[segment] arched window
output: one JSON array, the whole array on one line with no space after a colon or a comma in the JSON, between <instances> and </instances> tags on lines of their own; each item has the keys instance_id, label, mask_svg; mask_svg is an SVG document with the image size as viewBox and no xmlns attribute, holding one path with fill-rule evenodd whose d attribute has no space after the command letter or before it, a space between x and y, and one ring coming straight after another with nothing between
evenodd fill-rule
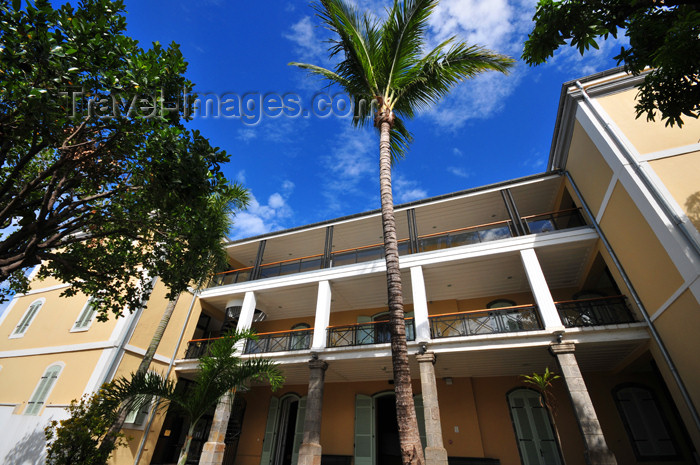
<instances>
[{"instance_id":1,"label":"arched window","mask_svg":"<svg viewBox=\"0 0 700 465\"><path fill-rule=\"evenodd\" d=\"M87 302L84 306L80 313L71 330L71 332L82 331L87 331L90 327L96 313L96 309L94 304L94 300L91 296Z\"/></svg>"},{"instance_id":2,"label":"arched window","mask_svg":"<svg viewBox=\"0 0 700 465\"><path fill-rule=\"evenodd\" d=\"M513 301L508 299L497 299L490 302L486 305L486 308L491 309L493 309L509 307L515 306L517 304Z\"/></svg>"},{"instance_id":3,"label":"arched window","mask_svg":"<svg viewBox=\"0 0 700 465\"><path fill-rule=\"evenodd\" d=\"M654 393L646 387L641 385L627 385L619 385L612 391L617 407L626 429L635 454L639 460L666 460L678 458L678 449L670 433L667 421L660 409Z\"/></svg>"},{"instance_id":4,"label":"arched window","mask_svg":"<svg viewBox=\"0 0 700 465\"><path fill-rule=\"evenodd\" d=\"M64 366L62 363L56 363L47 368L41 378L30 399L24 412L25 415L39 415L39 414L54 386Z\"/></svg>"},{"instance_id":5,"label":"arched window","mask_svg":"<svg viewBox=\"0 0 700 465\"><path fill-rule=\"evenodd\" d=\"M299 323L292 326L291 330L299 330L294 332L290 336L290 341L289 350L301 350L310 348L311 336L311 332L302 330L306 329L310 329L312 327L307 323Z\"/></svg>"},{"instance_id":6,"label":"arched window","mask_svg":"<svg viewBox=\"0 0 700 465\"><path fill-rule=\"evenodd\" d=\"M46 299L42 298L31 303L29 307L20 320L10 337L11 338L23 337L29 327L37 315L40 309L44 303Z\"/></svg>"}]
</instances>

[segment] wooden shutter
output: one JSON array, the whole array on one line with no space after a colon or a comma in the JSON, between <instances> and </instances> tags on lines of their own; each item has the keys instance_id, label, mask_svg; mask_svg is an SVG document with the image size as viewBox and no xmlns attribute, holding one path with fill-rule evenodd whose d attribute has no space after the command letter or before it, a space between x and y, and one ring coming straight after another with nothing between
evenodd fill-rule
<instances>
[{"instance_id":1,"label":"wooden shutter","mask_svg":"<svg viewBox=\"0 0 700 465\"><path fill-rule=\"evenodd\" d=\"M356 395L355 414L355 420L354 459L354 465L374 465L375 450L374 437L374 407L373 399L368 396L359 394Z\"/></svg>"},{"instance_id":2,"label":"wooden shutter","mask_svg":"<svg viewBox=\"0 0 700 465\"><path fill-rule=\"evenodd\" d=\"M25 415L38 415L46 400L50 391L55 383L61 370L61 366L50 366L42 376L32 398L31 398L25 411Z\"/></svg>"},{"instance_id":3,"label":"wooden shutter","mask_svg":"<svg viewBox=\"0 0 700 465\"><path fill-rule=\"evenodd\" d=\"M298 407L295 428L294 441L293 445L292 458L292 465L296 465L298 461L299 449L303 440L304 427L305 417L305 413L307 398L308 397L304 396L299 400Z\"/></svg>"},{"instance_id":4,"label":"wooden shutter","mask_svg":"<svg viewBox=\"0 0 700 465\"><path fill-rule=\"evenodd\" d=\"M13 334L18 335L23 334L27 329L38 311L44 302L38 301L33 303L32 303L28 310L27 310L19 323L15 329Z\"/></svg>"},{"instance_id":5,"label":"wooden shutter","mask_svg":"<svg viewBox=\"0 0 700 465\"><path fill-rule=\"evenodd\" d=\"M277 424L279 412L279 399L275 397L271 397L270 404L265 431L261 456L261 465L270 465L272 458L272 454L276 440L277 432Z\"/></svg>"},{"instance_id":6,"label":"wooden shutter","mask_svg":"<svg viewBox=\"0 0 700 465\"><path fill-rule=\"evenodd\" d=\"M94 299L90 298L84 308L79 317L76 321L74 325L74 329L80 329L88 326L91 322L95 312L95 307L92 300Z\"/></svg>"},{"instance_id":7,"label":"wooden shutter","mask_svg":"<svg viewBox=\"0 0 700 465\"><path fill-rule=\"evenodd\" d=\"M540 403L540 393L527 389L519 389L508 394L508 400L521 456L524 465L561 465L560 455L547 413Z\"/></svg>"}]
</instances>

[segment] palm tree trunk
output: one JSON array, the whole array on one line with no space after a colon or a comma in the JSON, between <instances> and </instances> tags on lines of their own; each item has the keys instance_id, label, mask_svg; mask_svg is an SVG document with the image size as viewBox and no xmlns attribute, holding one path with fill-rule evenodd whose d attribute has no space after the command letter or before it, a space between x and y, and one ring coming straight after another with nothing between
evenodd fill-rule
<instances>
[{"instance_id":1,"label":"palm tree trunk","mask_svg":"<svg viewBox=\"0 0 700 465\"><path fill-rule=\"evenodd\" d=\"M177 465L184 465L187 460L188 455L193 436L194 430L197 422L193 421L190 425L186 438L186 440L182 448L179 459Z\"/></svg>"},{"instance_id":2,"label":"palm tree trunk","mask_svg":"<svg viewBox=\"0 0 700 465\"><path fill-rule=\"evenodd\" d=\"M416 417L408 358L400 271L396 227L394 213L391 180L390 132L393 114L389 111L379 115L380 135L380 178L381 208L384 242L388 296L388 303L390 314L392 359L399 437L403 465L423 465L424 457Z\"/></svg>"},{"instance_id":3,"label":"palm tree trunk","mask_svg":"<svg viewBox=\"0 0 700 465\"><path fill-rule=\"evenodd\" d=\"M146 373L161 341L163 335L168 325L180 296L180 293L168 302L168 303L154 334L147 350L138 368L136 373L141 374ZM118 419L112 425L101 443L99 449L101 452L105 452L110 447L110 451L116 441L119 432L128 414L127 409L121 409Z\"/></svg>"}]
</instances>

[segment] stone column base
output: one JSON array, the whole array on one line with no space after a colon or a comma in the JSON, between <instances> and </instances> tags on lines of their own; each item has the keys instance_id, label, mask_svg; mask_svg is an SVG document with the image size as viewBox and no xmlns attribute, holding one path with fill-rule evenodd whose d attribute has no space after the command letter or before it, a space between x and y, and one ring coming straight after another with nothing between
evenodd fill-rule
<instances>
[{"instance_id":1,"label":"stone column base","mask_svg":"<svg viewBox=\"0 0 700 465\"><path fill-rule=\"evenodd\" d=\"M226 445L220 442L206 442L203 447L202 452L199 463L201 465L218 465L223 463L223 459L225 451Z\"/></svg>"},{"instance_id":2,"label":"stone column base","mask_svg":"<svg viewBox=\"0 0 700 465\"><path fill-rule=\"evenodd\" d=\"M445 447L426 447L424 451L425 457L426 465L448 465L448 456Z\"/></svg>"},{"instance_id":3,"label":"stone column base","mask_svg":"<svg viewBox=\"0 0 700 465\"><path fill-rule=\"evenodd\" d=\"M321 465L322 448L321 444L302 443L299 449L298 465Z\"/></svg>"}]
</instances>

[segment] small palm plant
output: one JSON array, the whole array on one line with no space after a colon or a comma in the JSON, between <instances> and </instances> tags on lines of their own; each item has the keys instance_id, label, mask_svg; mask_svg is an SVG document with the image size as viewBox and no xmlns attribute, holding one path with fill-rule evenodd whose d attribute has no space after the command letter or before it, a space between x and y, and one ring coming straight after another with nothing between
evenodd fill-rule
<instances>
[{"instance_id":1,"label":"small palm plant","mask_svg":"<svg viewBox=\"0 0 700 465\"><path fill-rule=\"evenodd\" d=\"M115 396L124 401L123 408L133 409L143 407L155 397L159 397L158 409L171 405L183 412L189 422L187 435L177 465L185 465L194 432L199 421L225 395L256 380L267 380L274 391L283 385L284 377L277 365L269 359L261 358L242 359L236 355L239 342L248 339L256 339L256 335L249 331L238 332L233 330L216 340L209 346L208 355L201 357L199 363L199 370L190 386L186 389L176 388L176 383L156 373L134 373L131 378L121 378L115 381Z\"/></svg>"},{"instance_id":2,"label":"small palm plant","mask_svg":"<svg viewBox=\"0 0 700 465\"><path fill-rule=\"evenodd\" d=\"M525 383L535 388L541 394L540 401L541 406L545 409L555 433L559 448L561 451L561 440L555 420L556 408L556 400L552 392L553 381L562 378L546 366L545 372L541 374L535 372L531 375L521 375Z\"/></svg>"}]
</instances>

